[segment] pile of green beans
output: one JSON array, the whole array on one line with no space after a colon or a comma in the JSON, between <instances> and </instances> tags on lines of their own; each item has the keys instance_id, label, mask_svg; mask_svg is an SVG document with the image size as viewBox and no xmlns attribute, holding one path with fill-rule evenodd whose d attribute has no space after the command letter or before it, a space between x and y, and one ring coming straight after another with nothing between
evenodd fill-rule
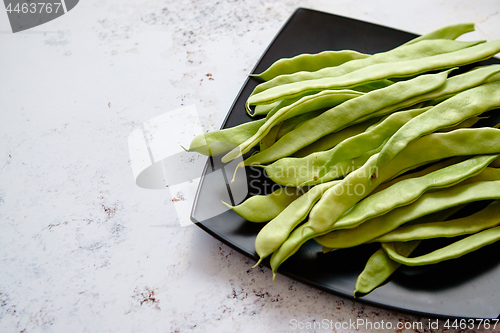
<instances>
[{"instance_id":1,"label":"pile of green beans","mask_svg":"<svg viewBox=\"0 0 500 333\"><path fill-rule=\"evenodd\" d=\"M463 67L489 58L500 52L500 41L455 41L458 37L475 29L472 23L463 23L437 29L386 52L370 55L351 50L327 51L280 59L263 72L251 76L261 80L247 100L244 108L253 120L235 127L201 134L192 141L189 150L220 158L225 164L240 156L245 157L235 171L242 167L259 167L280 187L271 194L252 196L234 206L223 203L247 221L263 225L255 240L255 249L259 264L268 258L274 277L280 265L298 251L305 242L316 242L324 248L317 254L327 256L330 250L359 246L368 243L377 243L380 247L368 260L356 282L354 297L364 295L385 283L401 265L427 265L455 259L500 240L500 130L498 126L480 127L475 124L500 109L500 65L482 65L468 70ZM452 238L451 244L427 254L412 257L413 251L422 243L435 238ZM488 200L489 204L481 210L459 218L452 218L470 203Z\"/></svg>"}]
</instances>

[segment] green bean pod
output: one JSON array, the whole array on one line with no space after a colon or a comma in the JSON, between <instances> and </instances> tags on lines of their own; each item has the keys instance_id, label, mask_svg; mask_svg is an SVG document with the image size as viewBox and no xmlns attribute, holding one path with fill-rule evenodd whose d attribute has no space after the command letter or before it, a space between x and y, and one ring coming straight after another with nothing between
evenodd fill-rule
<instances>
[{"instance_id":1,"label":"green bean pod","mask_svg":"<svg viewBox=\"0 0 500 333\"><path fill-rule=\"evenodd\" d=\"M306 121L315 117L319 115L326 110L323 109L317 110L298 115L288 119L280 123L271 129L267 135L263 138L260 144L260 151L264 150L268 148L283 136L287 133L291 131L298 126Z\"/></svg>"},{"instance_id":2,"label":"green bean pod","mask_svg":"<svg viewBox=\"0 0 500 333\"><path fill-rule=\"evenodd\" d=\"M382 248L376 251L368 260L364 269L357 278L353 295L355 298L357 294L368 294L387 280L401 265L401 264L391 259ZM395 243L395 251L400 255L406 257L410 255L419 245L421 241L412 241L414 242Z\"/></svg>"},{"instance_id":3,"label":"green bean pod","mask_svg":"<svg viewBox=\"0 0 500 333\"><path fill-rule=\"evenodd\" d=\"M461 122L466 119L473 117L495 108L500 107L500 82L491 82L464 91L439 104L428 111L416 117L408 122L395 133L384 147L379 155L377 163L378 169L382 170L389 162L395 156L406 147L408 143L420 137L443 128L449 127Z\"/></svg>"},{"instance_id":4,"label":"green bean pod","mask_svg":"<svg viewBox=\"0 0 500 333\"><path fill-rule=\"evenodd\" d=\"M450 77L446 80L445 84L437 89L429 92L386 107L377 112L382 116L391 112L409 107L414 107L419 103L425 103L422 107L429 106L433 106L459 93L487 82L494 82L500 80L500 76L496 75L500 72L500 65L490 65L486 66L482 66L461 74Z\"/></svg>"},{"instance_id":5,"label":"green bean pod","mask_svg":"<svg viewBox=\"0 0 500 333\"><path fill-rule=\"evenodd\" d=\"M366 243L392 231L402 225L419 217L441 210L460 205L483 200L500 199L500 180L495 181L486 181L467 184L461 184L448 188L442 189L438 191L426 193L413 203L409 205L395 209L388 213L365 222L355 228L349 229L336 230L319 237L315 238L318 243L328 248L344 248L351 247Z\"/></svg>"},{"instance_id":6,"label":"green bean pod","mask_svg":"<svg viewBox=\"0 0 500 333\"><path fill-rule=\"evenodd\" d=\"M287 74L303 71L316 71L326 67L331 67L338 66L349 61L357 59L363 59L369 57L370 55L350 50L342 50L340 51L325 51L314 54L310 54L304 53L291 58L282 58L273 63L272 65L263 72L259 74L250 74L251 77L258 77L265 81L271 80L277 76Z\"/></svg>"},{"instance_id":7,"label":"green bean pod","mask_svg":"<svg viewBox=\"0 0 500 333\"><path fill-rule=\"evenodd\" d=\"M449 187L460 183L466 179L480 174L492 161L496 159L499 155L480 155L458 163L437 170L422 176L403 180L391 186L368 197L356 205L335 222L331 228L338 229L354 228L368 220L384 214L396 208L410 204L416 200L428 190Z\"/></svg>"},{"instance_id":8,"label":"green bean pod","mask_svg":"<svg viewBox=\"0 0 500 333\"><path fill-rule=\"evenodd\" d=\"M308 120L316 117L325 111L325 110L321 109L319 110L313 111L293 117L285 120L280 127L276 137L277 140L284 136L287 133L291 131L301 124Z\"/></svg>"},{"instance_id":9,"label":"green bean pod","mask_svg":"<svg viewBox=\"0 0 500 333\"><path fill-rule=\"evenodd\" d=\"M404 242L434 238L453 237L477 233L483 230L498 226L500 223L500 201L496 200L483 209L469 216L447 221L431 222L408 225L404 225L384 235L373 240L373 242Z\"/></svg>"},{"instance_id":10,"label":"green bean pod","mask_svg":"<svg viewBox=\"0 0 500 333\"><path fill-rule=\"evenodd\" d=\"M270 129L268 133L262 138L259 144L260 150L264 150L268 148L273 144L276 142L279 131L283 123L284 122L280 123L279 123Z\"/></svg>"},{"instance_id":11,"label":"green bean pod","mask_svg":"<svg viewBox=\"0 0 500 333\"><path fill-rule=\"evenodd\" d=\"M322 137L330 133L343 129L359 118L372 114L385 107L428 92L438 88L445 83L449 71L445 71L437 74L430 74L422 75L410 80L396 83L388 87L373 91L361 96L347 101L323 113L317 117L306 122L284 136L269 148L252 156L245 160L245 165L258 164L265 164L290 155L302 148L312 143Z\"/></svg>"},{"instance_id":12,"label":"green bean pod","mask_svg":"<svg viewBox=\"0 0 500 333\"><path fill-rule=\"evenodd\" d=\"M258 115L266 115L266 119L268 119L275 113L281 109L292 104L296 102L300 99L307 96L317 94L317 91L307 91L302 94L297 95L292 98L287 98L268 104L261 104L255 106L254 110L248 109L247 108L247 112L250 116L254 117ZM364 93L383 88L394 84L394 82L387 80L378 80L380 81L370 82L353 87L350 90L361 93Z\"/></svg>"},{"instance_id":13,"label":"green bean pod","mask_svg":"<svg viewBox=\"0 0 500 333\"><path fill-rule=\"evenodd\" d=\"M442 39L448 39L453 40L466 33L474 31L475 27L473 23L461 23L459 24L455 24L446 26L435 30L431 32L418 37L411 40L403 45L408 45L413 44L419 42L423 40Z\"/></svg>"},{"instance_id":14,"label":"green bean pod","mask_svg":"<svg viewBox=\"0 0 500 333\"><path fill-rule=\"evenodd\" d=\"M500 147L497 143L500 139L500 130L492 128L480 128L476 129L461 129L446 133L435 133L424 137L412 143L402 152L372 181L366 175L372 175L377 155L372 156L362 167L351 173L338 184L327 191L313 208L306 223L298 227L272 256L271 263L274 274L281 263L298 250L302 244L308 240L326 234L331 235L337 232L343 232L348 230L341 230L328 233L339 217L374 190L381 183L407 171L436 160L454 156L482 154L500 154ZM363 191L356 191L356 186L363 189ZM371 221L367 221L358 227L359 228ZM470 146L469 141L476 143ZM345 193L349 195L341 195Z\"/></svg>"},{"instance_id":15,"label":"green bean pod","mask_svg":"<svg viewBox=\"0 0 500 333\"><path fill-rule=\"evenodd\" d=\"M292 230L301 222L305 219L313 206L320 198L323 193L337 183L336 181L332 181L332 182L321 184L312 188L305 194L294 201L272 220L264 226L258 234L255 241L255 249L260 258L256 265L260 264L261 261L277 249L285 241Z\"/></svg>"},{"instance_id":16,"label":"green bean pod","mask_svg":"<svg viewBox=\"0 0 500 333\"><path fill-rule=\"evenodd\" d=\"M303 194L306 190L287 187L281 187L270 194L266 195L257 195L250 197L238 205L232 206L224 202L225 205L247 221L258 223L262 223L270 221L280 214L284 209Z\"/></svg>"},{"instance_id":17,"label":"green bean pod","mask_svg":"<svg viewBox=\"0 0 500 333\"><path fill-rule=\"evenodd\" d=\"M325 151L334 147L341 142L351 137L359 134L367 130L371 126L381 121L381 118L371 118L359 123L348 126L343 129L326 135L303 148L302 148L290 156L300 158L320 151Z\"/></svg>"},{"instance_id":18,"label":"green bean pod","mask_svg":"<svg viewBox=\"0 0 500 333\"><path fill-rule=\"evenodd\" d=\"M388 256L382 248L379 248L368 260L363 271L359 274L355 284L354 297L358 294L367 294L382 284L402 265L394 261ZM443 221L447 219L463 207L462 206L458 206L421 217L413 222L422 223L429 223L437 221ZM417 239L416 241L400 242L395 243L395 250L401 255L406 257L409 256L420 243ZM325 252L330 249L323 248Z\"/></svg>"},{"instance_id":19,"label":"green bean pod","mask_svg":"<svg viewBox=\"0 0 500 333\"><path fill-rule=\"evenodd\" d=\"M386 181L379 185L372 193L372 195L389 187L401 181L412 178L421 177L438 170L466 160L466 157L462 156L458 156L453 158L446 158L441 161L435 163L431 162L428 166L420 170L413 172L408 172Z\"/></svg>"},{"instance_id":20,"label":"green bean pod","mask_svg":"<svg viewBox=\"0 0 500 333\"><path fill-rule=\"evenodd\" d=\"M442 248L418 257L408 258L400 255L395 251L393 243L382 243L382 247L389 257L396 262L409 266L417 266L435 264L444 261L458 258L486 246L494 243L500 240L500 227L498 226L493 228L487 229L462 239Z\"/></svg>"},{"instance_id":21,"label":"green bean pod","mask_svg":"<svg viewBox=\"0 0 500 333\"><path fill-rule=\"evenodd\" d=\"M265 167L266 173L273 181L279 184L284 184L288 186L301 186L309 184L320 183L322 177L329 173L329 177L324 177L331 180L342 176L346 174L342 162L347 161L349 167L350 161L369 151L372 151L379 147L392 135L402 126L411 119L429 109L430 108L403 111L392 114L368 130L355 136L350 137L341 142L330 150L314 153L302 158L283 158Z\"/></svg>"},{"instance_id":22,"label":"green bean pod","mask_svg":"<svg viewBox=\"0 0 500 333\"><path fill-rule=\"evenodd\" d=\"M500 50L500 40L496 40L456 51L422 58L389 63L383 63L371 65L346 74L338 77L328 77L291 83L271 88L249 97L247 101L248 105L267 104L280 99L289 98L312 91L319 91L327 89L345 89L365 83L386 79L412 76L426 72L438 70L465 65L487 59L497 54Z\"/></svg>"},{"instance_id":23,"label":"green bean pod","mask_svg":"<svg viewBox=\"0 0 500 333\"><path fill-rule=\"evenodd\" d=\"M325 108L333 107L346 101L364 95L362 93L351 90L326 90L316 94L303 97L296 102L286 107L280 109L266 120L253 136L242 143L236 148L231 151L222 158L222 162L226 163L248 152L253 147L270 131L272 127L285 120L301 114Z\"/></svg>"},{"instance_id":24,"label":"green bean pod","mask_svg":"<svg viewBox=\"0 0 500 333\"><path fill-rule=\"evenodd\" d=\"M265 122L265 119L262 119L254 121L248 122L237 126L225 129L213 131L197 135L192 141L188 151L195 152L208 156L215 156L230 151L249 138L252 137Z\"/></svg>"},{"instance_id":25,"label":"green bean pod","mask_svg":"<svg viewBox=\"0 0 500 333\"><path fill-rule=\"evenodd\" d=\"M326 78L340 77L345 75L375 64L392 63L407 60L424 58L440 54L445 54L473 46L484 41L472 42L465 42L445 40L425 40L411 45L401 46L386 52L378 53L365 59L353 60L339 66L326 68L313 72L307 72L303 71L287 75L281 75L269 81L259 84L251 93L250 98L267 90L274 89L281 86L287 86L288 84ZM251 103L247 100L247 111ZM256 104L266 104L268 103L262 102Z\"/></svg>"},{"instance_id":26,"label":"green bean pod","mask_svg":"<svg viewBox=\"0 0 500 333\"><path fill-rule=\"evenodd\" d=\"M254 112L249 112L249 115L252 116L257 116L266 115L278 106L281 102L281 100L268 104L266 104L256 105L253 111Z\"/></svg>"}]
</instances>

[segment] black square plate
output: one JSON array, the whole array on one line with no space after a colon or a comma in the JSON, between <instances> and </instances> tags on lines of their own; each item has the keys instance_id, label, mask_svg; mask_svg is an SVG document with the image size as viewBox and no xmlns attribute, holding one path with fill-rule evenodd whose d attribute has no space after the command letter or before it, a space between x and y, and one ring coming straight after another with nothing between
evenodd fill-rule
<instances>
[{"instance_id":1,"label":"black square plate","mask_svg":"<svg viewBox=\"0 0 500 333\"><path fill-rule=\"evenodd\" d=\"M417 269L402 268L384 285L357 300L375 305L431 317L494 318L499 317L500 305L500 258L500 244L494 244L459 259ZM303 53L315 53L326 50L350 49L365 53L375 53L389 50L417 36L416 35L386 27L307 9L299 8L292 15L265 52L254 69L253 73L260 73L277 60L284 57L290 57ZM357 276L362 270L368 258L376 249L372 246L366 246L324 254L314 241L310 241L280 267L279 272L304 283L351 299ZM214 159L206 166L193 207L191 218L197 225L221 241L249 257L257 260L253 240L263 225L248 222L230 210L209 219L201 218L216 205L220 205L219 193L227 192L229 185L206 176L217 163ZM222 128L227 128L252 120L245 112L244 104L254 87L261 81L250 77L245 83L229 111ZM262 188L264 175L255 175L256 170L249 170L246 176L259 180ZM493 58L483 64L500 63L498 59Z\"/></svg>"}]
</instances>

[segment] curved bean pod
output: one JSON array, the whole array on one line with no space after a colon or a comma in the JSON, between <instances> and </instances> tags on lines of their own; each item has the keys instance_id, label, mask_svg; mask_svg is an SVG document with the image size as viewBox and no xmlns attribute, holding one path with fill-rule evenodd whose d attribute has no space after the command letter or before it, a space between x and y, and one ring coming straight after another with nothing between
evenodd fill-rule
<instances>
[{"instance_id":1,"label":"curved bean pod","mask_svg":"<svg viewBox=\"0 0 500 333\"><path fill-rule=\"evenodd\" d=\"M252 137L265 122L265 119L248 122L234 127L209 132L197 135L192 141L188 150L193 153L194 151L207 156L215 156L230 151L249 138Z\"/></svg>"},{"instance_id":2,"label":"curved bean pod","mask_svg":"<svg viewBox=\"0 0 500 333\"><path fill-rule=\"evenodd\" d=\"M255 116L266 115L270 112L280 104L281 100L270 104L266 104L256 105L253 111L254 112L249 112L250 117L251 116Z\"/></svg>"},{"instance_id":3,"label":"curved bean pod","mask_svg":"<svg viewBox=\"0 0 500 333\"><path fill-rule=\"evenodd\" d=\"M419 42L423 40L440 39L449 39L453 40L466 33L474 31L475 29L474 23L459 23L461 24L456 24L443 27L423 35L411 40L403 45L408 45L413 44Z\"/></svg>"},{"instance_id":4,"label":"curved bean pod","mask_svg":"<svg viewBox=\"0 0 500 333\"><path fill-rule=\"evenodd\" d=\"M331 181L333 182L321 184L312 188L305 194L294 201L272 220L264 226L258 234L255 241L255 249L260 258L256 265L256 266L265 258L277 249L285 241L292 230L301 222L305 219L313 206L320 198L323 193L337 183L336 181Z\"/></svg>"},{"instance_id":5,"label":"curved bean pod","mask_svg":"<svg viewBox=\"0 0 500 333\"><path fill-rule=\"evenodd\" d=\"M406 173L389 180L379 185L372 193L372 195L389 187L401 181L412 178L421 177L438 170L452 165L463 161L467 158L463 156L459 156L457 157L445 159L441 161L436 163L432 163L428 166L421 170L414 172Z\"/></svg>"},{"instance_id":6,"label":"curved bean pod","mask_svg":"<svg viewBox=\"0 0 500 333\"><path fill-rule=\"evenodd\" d=\"M226 163L246 153L260 141L271 129L274 126L280 122L295 116L320 109L336 106L346 101L364 95L362 93L351 90L326 90L316 94L303 97L296 102L286 107L281 108L266 120L253 136L242 143L236 148L231 151L222 158L222 162Z\"/></svg>"},{"instance_id":7,"label":"curved bean pod","mask_svg":"<svg viewBox=\"0 0 500 333\"><path fill-rule=\"evenodd\" d=\"M316 152L323 151L330 149L334 147L341 142L348 138L359 134L367 130L371 126L377 123L382 120L379 118L370 118L365 121L354 124L343 129L326 135L303 148L294 153L292 156L300 158L312 154ZM278 137L281 138L282 136Z\"/></svg>"},{"instance_id":8,"label":"curved bean pod","mask_svg":"<svg viewBox=\"0 0 500 333\"><path fill-rule=\"evenodd\" d=\"M358 294L367 294L379 286L387 280L401 265L400 263L396 262L389 257L381 247L369 258L362 272L359 274L355 284L354 297ZM451 216L461 208L461 206L455 207L424 216L415 221L423 224L432 223L429 221L443 221ZM419 239L414 241L400 242L394 243L395 249L397 253L405 257L408 257L420 243Z\"/></svg>"},{"instance_id":9,"label":"curved bean pod","mask_svg":"<svg viewBox=\"0 0 500 333\"><path fill-rule=\"evenodd\" d=\"M380 63L367 66L341 76L327 77L322 78L289 83L273 87L248 97L247 104L250 105L267 104L283 98L290 98L311 91L319 91L327 89L344 89L356 86L365 83L386 79L401 77L409 77L429 71L439 70L468 64L487 59L497 54L500 50L500 40L472 46L467 48L452 52L430 56L423 58L386 63Z\"/></svg>"},{"instance_id":10,"label":"curved bean pod","mask_svg":"<svg viewBox=\"0 0 500 333\"><path fill-rule=\"evenodd\" d=\"M478 115L494 108L500 107L500 94L498 94L500 87L500 82L493 82L484 84L474 88L469 89L456 95L432 108L432 109L416 117L408 122L403 126L392 136L384 147L379 155L377 163L377 167L381 170L388 164L390 160L406 147L408 143L420 137L446 127L452 126L464 120Z\"/></svg>"},{"instance_id":11,"label":"curved bean pod","mask_svg":"<svg viewBox=\"0 0 500 333\"><path fill-rule=\"evenodd\" d=\"M265 164L290 155L320 138L330 133L343 129L359 118L372 114L381 109L389 105L395 104L418 95L424 94L441 86L445 82L449 72L445 71L437 74L430 74L422 75L410 80L396 83L388 87L369 92L364 95L347 101L323 113L317 117L304 123L285 135L272 146L265 150L252 156L245 160L245 165L258 164Z\"/></svg>"},{"instance_id":12,"label":"curved bean pod","mask_svg":"<svg viewBox=\"0 0 500 333\"><path fill-rule=\"evenodd\" d=\"M386 52L378 53L365 59L355 60L350 61L342 65L330 68L326 68L313 72L299 72L292 74L279 76L269 81L259 84L253 91L249 97L252 97L267 90L282 86L286 86L291 83L327 78L340 77L363 68L376 64L391 63L404 60L417 59L452 52L473 46L483 42L463 42L444 40L425 40L414 44L395 48ZM247 110L251 103L247 102ZM259 103L263 105L268 103Z\"/></svg>"},{"instance_id":13,"label":"curved bean pod","mask_svg":"<svg viewBox=\"0 0 500 333\"><path fill-rule=\"evenodd\" d=\"M442 168L420 177L411 178L398 182L391 186L368 197L353 207L350 211L346 213L333 224L332 228L339 229L354 228L368 220L384 214L396 208L410 204L416 200L428 190L449 187L457 184L468 178L472 177L481 173L492 161L496 159L499 155L487 155L483 156L477 156L461 162Z\"/></svg>"},{"instance_id":14,"label":"curved bean pod","mask_svg":"<svg viewBox=\"0 0 500 333\"><path fill-rule=\"evenodd\" d=\"M382 243L382 247L390 258L395 261L408 266L417 266L433 264L452 259L455 259L486 246L494 243L500 240L500 227L495 227L474 234L428 254L417 257L407 258L398 254L394 249L394 244L390 243Z\"/></svg>"},{"instance_id":15,"label":"curved bean pod","mask_svg":"<svg viewBox=\"0 0 500 333\"><path fill-rule=\"evenodd\" d=\"M414 224L407 226L402 226L384 235L373 240L373 242L405 242L417 240L446 237L454 237L476 233L483 230L498 226L500 223L500 201L496 200L483 209L469 216L447 221L433 222Z\"/></svg>"},{"instance_id":16,"label":"curved bean pod","mask_svg":"<svg viewBox=\"0 0 500 333\"><path fill-rule=\"evenodd\" d=\"M491 65L487 66L481 66L465 73L449 77L446 81L444 85L433 91L408 99L397 104L391 105L376 112L383 115L393 111L411 107L419 103L426 102L424 106L433 106L448 98L466 90L487 82L494 82L500 80L500 76L496 75L500 72L500 65Z\"/></svg>"},{"instance_id":17,"label":"curved bean pod","mask_svg":"<svg viewBox=\"0 0 500 333\"><path fill-rule=\"evenodd\" d=\"M402 225L419 217L441 210L459 205L483 200L500 199L500 181L486 181L463 185L459 185L433 192L425 193L416 201L410 205L398 208L386 214L367 221L355 228L338 230L333 231L315 239L320 244L328 248L343 248L356 246L368 242L392 231Z\"/></svg>"},{"instance_id":18,"label":"curved bean pod","mask_svg":"<svg viewBox=\"0 0 500 333\"><path fill-rule=\"evenodd\" d=\"M357 294L367 294L379 286L389 278L401 265L401 264L391 259L382 248L374 253L368 260L363 271L361 272L356 281L355 289L353 294L355 298ZM412 241L414 242L395 243L395 251L400 255L406 257L412 253L420 243L420 241Z\"/></svg>"},{"instance_id":19,"label":"curved bean pod","mask_svg":"<svg viewBox=\"0 0 500 333\"><path fill-rule=\"evenodd\" d=\"M266 173L273 181L279 184L285 184L289 186L300 186L309 184L320 183L322 177L328 173L332 174L328 178L331 180L344 175L344 166L341 162L345 161L349 162L369 151L372 151L379 147L392 135L402 126L411 119L429 109L429 108L397 112L389 116L368 130L355 136L350 137L341 142L330 150L314 153L302 158L283 158L265 167Z\"/></svg>"},{"instance_id":20,"label":"curved bean pod","mask_svg":"<svg viewBox=\"0 0 500 333\"><path fill-rule=\"evenodd\" d=\"M247 108L247 112L250 116L254 117L258 115L262 115L266 114L267 119L279 110L294 103L300 99L306 96L313 95L319 93L316 91L308 91L291 98L287 98L268 104L264 104L256 105L253 112L251 109ZM349 89L356 92L365 93L392 85L394 82L387 80L378 80L380 81L371 82L355 86Z\"/></svg>"},{"instance_id":21,"label":"curved bean pod","mask_svg":"<svg viewBox=\"0 0 500 333\"><path fill-rule=\"evenodd\" d=\"M330 237L336 233L345 232L352 229L341 230L333 232L329 232L339 217L371 192L384 181L417 167L433 161L453 156L484 154L500 154L500 147L497 143L500 139L500 130L492 128L480 128L476 129L461 129L446 133L433 133L414 142L393 159L386 169L381 172L372 182L366 175L372 173L378 155L372 156L363 167L351 173L341 182L327 191L313 208L306 223L298 227L272 256L271 263L274 274L281 263L296 252L307 240L326 234ZM361 186L364 190L360 193L355 193L356 186ZM350 195L341 195L348 190L350 185L351 191ZM371 221L367 221L358 227L359 229ZM475 145L467 144L470 139ZM392 211L384 216L388 215L402 207ZM373 236L374 239L382 234ZM326 235L318 238L324 239Z\"/></svg>"},{"instance_id":22,"label":"curved bean pod","mask_svg":"<svg viewBox=\"0 0 500 333\"><path fill-rule=\"evenodd\" d=\"M267 222L273 219L277 216L291 203L302 195L305 191L294 188L282 187L267 195L256 195L249 198L240 204L235 206L232 206L224 202L221 202L246 220L251 222L260 223Z\"/></svg>"},{"instance_id":23,"label":"curved bean pod","mask_svg":"<svg viewBox=\"0 0 500 333\"><path fill-rule=\"evenodd\" d=\"M343 50L339 51L325 51L314 54L310 54L304 53L291 58L282 58L273 63L270 67L260 74L250 74L251 77L258 77L265 81L272 79L279 75L290 74L301 71L316 71L326 67L331 67L338 66L349 61L357 59L363 59L369 57L370 55L350 50Z\"/></svg>"},{"instance_id":24,"label":"curved bean pod","mask_svg":"<svg viewBox=\"0 0 500 333\"><path fill-rule=\"evenodd\" d=\"M283 123L284 122L280 123L279 123L270 129L268 133L262 138L259 144L260 150L264 150L268 148L273 144L276 142L279 131Z\"/></svg>"}]
</instances>

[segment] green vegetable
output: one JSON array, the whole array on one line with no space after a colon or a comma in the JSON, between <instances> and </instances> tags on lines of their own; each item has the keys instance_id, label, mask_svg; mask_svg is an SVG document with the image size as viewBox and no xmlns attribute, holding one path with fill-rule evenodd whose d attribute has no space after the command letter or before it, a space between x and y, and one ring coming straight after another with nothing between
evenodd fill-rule
<instances>
[{"instance_id":1,"label":"green vegetable","mask_svg":"<svg viewBox=\"0 0 500 333\"><path fill-rule=\"evenodd\" d=\"M428 92L438 88L445 83L448 71L435 74L422 75L410 80L396 83L388 87L372 91L361 96L347 101L339 105L304 123L285 135L269 148L256 154L245 160L245 165L260 164L265 164L290 155L320 138L328 134L342 129L350 125L359 118L372 114L385 107ZM226 162L237 156L237 154L225 155L222 161Z\"/></svg>"},{"instance_id":2,"label":"green vegetable","mask_svg":"<svg viewBox=\"0 0 500 333\"><path fill-rule=\"evenodd\" d=\"M462 92L439 104L428 111L414 118L401 127L389 140L380 153L377 162L377 169L382 170L389 162L396 155L410 142L429 133L451 126L495 108L500 107L500 95L498 92L500 88L500 82L494 82L481 85Z\"/></svg>"},{"instance_id":3,"label":"green vegetable","mask_svg":"<svg viewBox=\"0 0 500 333\"><path fill-rule=\"evenodd\" d=\"M267 104L270 102L259 101L257 104L252 98L266 91L304 82L313 81L319 79L341 77L376 64L390 64L413 59L425 58L436 55L449 53L476 45L483 42L464 42L445 40L425 40L414 44L402 46L386 52L376 54L365 59L353 60L339 66L329 67L313 72L299 72L288 75L281 75L269 81L260 84L255 88L247 102L248 111L250 105ZM378 81L376 80L362 80L352 84L354 86L371 81Z\"/></svg>"},{"instance_id":4,"label":"green vegetable","mask_svg":"<svg viewBox=\"0 0 500 333\"><path fill-rule=\"evenodd\" d=\"M350 172L353 166L351 161L367 152L375 150L383 144L392 135L402 126L411 119L428 110L430 108L425 108L398 112L391 115L366 131L357 135L347 138L331 149L326 151L314 153L302 158L283 158L265 167L266 173L274 182L289 186L300 186L318 183L338 178Z\"/></svg>"},{"instance_id":5,"label":"green vegetable","mask_svg":"<svg viewBox=\"0 0 500 333\"><path fill-rule=\"evenodd\" d=\"M368 57L371 55L360 53L356 51L348 50L343 50L339 51L325 51L315 54L301 54L291 58L282 58L273 63L270 67L260 74L251 74L252 77L258 77L266 81L270 80L278 76L288 74L304 71L316 71L326 67L338 66L349 61L356 59L363 59Z\"/></svg>"},{"instance_id":6,"label":"green vegetable","mask_svg":"<svg viewBox=\"0 0 500 333\"><path fill-rule=\"evenodd\" d=\"M469 216L464 217L448 221L440 222L434 222L415 224L400 227L384 235L373 240L375 242L406 242L416 240L420 240L445 237L454 237L476 233L485 229L496 227L500 222L500 201L496 200L485 208Z\"/></svg>"},{"instance_id":7,"label":"green vegetable","mask_svg":"<svg viewBox=\"0 0 500 333\"><path fill-rule=\"evenodd\" d=\"M404 151L393 159L386 169L382 170L378 177L372 181L366 176L373 174L375 163L377 159L377 155L372 156L362 167L352 172L341 181L324 193L322 197L310 212L308 221L294 230L287 240L273 255L271 259L271 266L275 275L278 266L292 255L308 240L329 232L336 224L338 218L371 192L381 183L415 167L426 164L432 161L453 156L477 154L489 154L500 153L500 146L494 143L500 141L500 130L489 128L481 128L477 129L465 129L457 130L447 133L436 133L423 137L407 147ZM359 239L352 239L352 237L335 237L335 246L325 246L335 248L339 238L350 244L349 242L363 242ZM328 234L329 239L336 233L347 232L353 229L335 231ZM474 145L467 144L466 138L473 141ZM361 228L371 221L367 221L357 228ZM325 236L318 239L325 239Z\"/></svg>"},{"instance_id":8,"label":"green vegetable","mask_svg":"<svg viewBox=\"0 0 500 333\"><path fill-rule=\"evenodd\" d=\"M460 66L487 59L491 57L500 51L500 40L498 40L461 49L457 51L420 58L389 63L380 63L367 66L341 76L327 77L285 84L273 87L258 93L249 97L247 103L250 105L267 104L281 99L294 97L308 92L325 90L326 89L344 89L353 87L363 84L384 79L396 78L413 76L421 73ZM366 59L372 59L372 57Z\"/></svg>"},{"instance_id":9,"label":"green vegetable","mask_svg":"<svg viewBox=\"0 0 500 333\"><path fill-rule=\"evenodd\" d=\"M240 204L235 206L232 206L224 202L223 203L239 215L248 221L258 223L270 221L277 216L291 203L303 194L305 190L300 190L296 188L281 187L268 195L256 195L249 198Z\"/></svg>"},{"instance_id":10,"label":"green vegetable","mask_svg":"<svg viewBox=\"0 0 500 333\"><path fill-rule=\"evenodd\" d=\"M435 264L446 260L455 259L486 246L494 243L500 240L500 227L496 227L484 230L437 250L422 256L411 258L407 258L398 254L395 250L393 243L382 243L382 247L389 257L396 262L409 266L417 266Z\"/></svg>"}]
</instances>

